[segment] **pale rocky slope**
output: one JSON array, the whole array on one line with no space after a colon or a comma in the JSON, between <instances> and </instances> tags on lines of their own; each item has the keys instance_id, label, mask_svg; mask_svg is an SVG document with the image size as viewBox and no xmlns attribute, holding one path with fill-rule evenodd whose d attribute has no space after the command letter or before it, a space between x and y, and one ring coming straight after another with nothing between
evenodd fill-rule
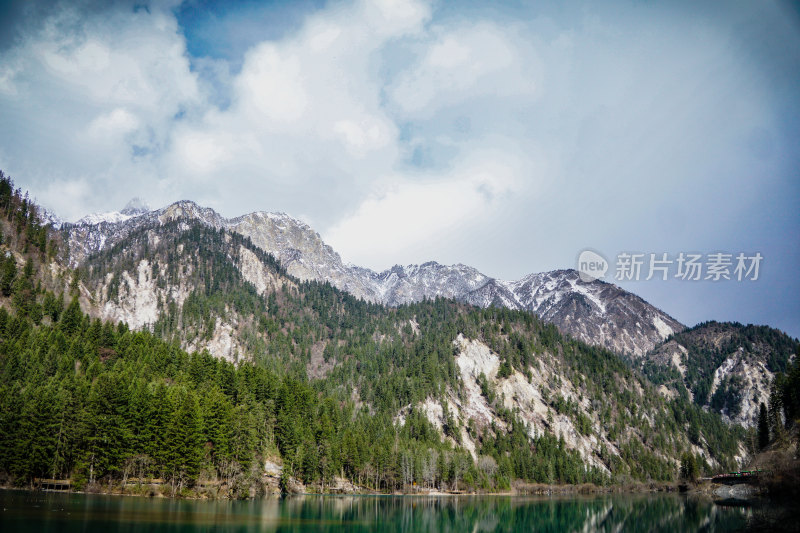
<instances>
[{"instance_id":1,"label":"pale rocky slope","mask_svg":"<svg viewBox=\"0 0 800 533\"><path fill-rule=\"evenodd\" d=\"M566 378L557 357L546 353L539 356L537 365L529 368L529 378L515 370L507 377L499 377L500 357L482 342L459 335L453 342L457 352L456 360L464 390L462 395L448 389L445 403L452 419L459 423L461 444L476 460L480 458L477 444L467 429L470 423L481 433L492 427L507 430L506 424L497 411L501 407L517 414L526 426L529 436L533 438L548 433L562 437L567 448L578 452L585 462L607 472L608 456L620 457L619 439L610 439L610 428L604 426L600 414L602 404L592 400L580 386ZM440 400L430 397L414 407L420 410L441 433L446 421L445 408ZM553 400L557 397L577 405L576 410L589 419L589 428L581 431L576 422L575 413L558 412L553 406ZM639 398L636 405L644 405L644 395L648 393L636 379L630 377L619 384L635 398ZM496 395L491 404L482 393L479 382L483 375ZM714 460L702 446L692 446L693 451L713 464ZM641 431L628 427L624 439L642 439ZM405 424L405 415L412 406L407 406L396 418L396 423ZM653 431L657 431L654 420L645 416L644 421ZM615 409L626 409L626 406L615 406ZM746 453L742 450L739 459L743 458ZM654 453L664 459L655 449Z\"/></svg>"}]
</instances>

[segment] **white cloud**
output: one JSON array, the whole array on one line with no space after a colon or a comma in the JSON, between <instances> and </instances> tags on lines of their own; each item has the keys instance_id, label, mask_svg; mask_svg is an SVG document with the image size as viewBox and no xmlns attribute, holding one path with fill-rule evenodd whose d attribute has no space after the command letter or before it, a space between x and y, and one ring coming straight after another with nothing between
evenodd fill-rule
<instances>
[{"instance_id":1,"label":"white cloud","mask_svg":"<svg viewBox=\"0 0 800 533\"><path fill-rule=\"evenodd\" d=\"M367 152L386 146L392 140L393 130L381 121L368 117L363 119L358 123L352 120L340 120L334 124L333 130L343 138L347 149L351 154L358 159L363 158Z\"/></svg>"},{"instance_id":2,"label":"white cloud","mask_svg":"<svg viewBox=\"0 0 800 533\"><path fill-rule=\"evenodd\" d=\"M86 16L68 8L53 14L38 32L0 60L0 87L6 95L0 106L27 115L29 132L6 144L2 164L29 179L33 189L56 168L62 169L64 180L92 184L84 198L47 194L48 205L67 219L77 219L88 211L105 211L122 205L128 196L145 195L154 206L186 196L231 214L266 208L306 214L321 229L338 222L338 235L345 235L340 213L361 210L360 220L382 214L363 203L377 194L385 176L394 176L393 206L410 197L401 191L415 191L420 178L403 170L406 154L417 143L448 144L452 156L487 147L476 141L467 148L437 132L422 133L410 141L401 139L399 123L387 107L385 98L410 92L415 79L426 97L420 100L405 99L403 106L412 114L450 102L492 92L496 83L505 87L501 94L530 92L533 78L517 75L528 52L492 24L429 29L432 7L422 0L362 1L332 6L309 17L298 32L281 40L258 43L246 53L240 72L223 76L230 89L230 106L220 109L203 93L186 57L184 42L171 10L154 8L152 12L117 10ZM420 59L387 86L383 52L404 38L416 44ZM425 180L439 185L419 189L454 194L458 183L478 201L476 178L441 176L431 171ZM33 140L49 146L43 157L31 158L13 149ZM419 235L411 229L406 241ZM489 182L483 191L498 189Z\"/></svg>"},{"instance_id":3,"label":"white cloud","mask_svg":"<svg viewBox=\"0 0 800 533\"><path fill-rule=\"evenodd\" d=\"M404 114L413 117L426 116L442 107L457 105L477 96L491 95L494 99L520 95L529 99L536 98L537 76L541 76L537 57L513 27L502 28L490 23L479 23L434 29L433 38L424 45L418 61L400 75L389 92L391 98Z\"/></svg>"},{"instance_id":4,"label":"white cloud","mask_svg":"<svg viewBox=\"0 0 800 533\"><path fill-rule=\"evenodd\" d=\"M242 191L257 187L264 191L281 190L284 204L257 205L253 196L245 209L271 208L285 210L318 212L317 221L335 216L330 208L331 202L343 204L358 201L376 177L392 172L401 154L398 128L382 104L382 81L378 71L381 50L394 38L422 32L431 12L425 2L363 1L334 7L310 17L298 33L283 40L259 43L246 53L240 73L233 78L231 104L226 110L209 109L199 121L183 123L175 133L165 172L186 184L216 176L225 176L228 188L212 193L218 207L242 202ZM307 189L310 182L315 182L313 190Z\"/></svg>"},{"instance_id":5,"label":"white cloud","mask_svg":"<svg viewBox=\"0 0 800 533\"><path fill-rule=\"evenodd\" d=\"M15 82L16 77L19 75L21 69L20 60L8 58L4 61L0 61L0 93L4 93L8 97L13 97L17 96L18 92L17 86Z\"/></svg>"},{"instance_id":6,"label":"white cloud","mask_svg":"<svg viewBox=\"0 0 800 533\"><path fill-rule=\"evenodd\" d=\"M282 53L275 44L265 43L251 51L248 55L245 66L236 81L236 89L240 107L243 112L257 116L266 121L293 123L306 118L304 116L308 110L308 97L306 92L303 68L299 56Z\"/></svg>"},{"instance_id":7,"label":"white cloud","mask_svg":"<svg viewBox=\"0 0 800 533\"><path fill-rule=\"evenodd\" d=\"M139 126L140 122L136 116L123 108L117 108L109 113L97 117L90 123L88 129L89 137L96 142L104 142L124 135L136 130Z\"/></svg>"},{"instance_id":8,"label":"white cloud","mask_svg":"<svg viewBox=\"0 0 800 533\"><path fill-rule=\"evenodd\" d=\"M430 3L425 0L360 0L357 7L356 22L364 23L360 30L390 38L416 33L431 18L431 10Z\"/></svg>"},{"instance_id":9,"label":"white cloud","mask_svg":"<svg viewBox=\"0 0 800 533\"><path fill-rule=\"evenodd\" d=\"M210 174L223 163L231 159L232 155L230 147L231 142L229 138L222 138L220 134L210 134L206 132L191 132L178 137L174 144L173 152L184 164L187 170L199 178Z\"/></svg>"},{"instance_id":10,"label":"white cloud","mask_svg":"<svg viewBox=\"0 0 800 533\"><path fill-rule=\"evenodd\" d=\"M29 48L33 53L28 56L27 73L34 73L44 78L46 74L63 90L102 106L117 104L125 104L157 112L167 107L173 107L198 99L196 81L188 72L188 60L184 56L185 48L173 15L160 11L131 13L122 10L109 12L107 16L96 16L87 18L78 32L65 23L77 16L75 12L67 9L55 14L39 35L32 36ZM37 73L37 64L44 69Z\"/></svg>"},{"instance_id":11,"label":"white cloud","mask_svg":"<svg viewBox=\"0 0 800 533\"><path fill-rule=\"evenodd\" d=\"M420 255L420 250L435 249L452 234L462 232L471 226L484 224L509 201L509 197L527 185L525 178L538 178L541 171L536 171L527 157L516 156L506 151L486 150L466 156L456 167L433 175L414 176L394 175L388 178L350 214L324 233L324 237L347 261L381 270L401 258L405 261L425 261L431 258ZM506 140L513 147L513 142Z\"/></svg>"},{"instance_id":12,"label":"white cloud","mask_svg":"<svg viewBox=\"0 0 800 533\"><path fill-rule=\"evenodd\" d=\"M115 209L138 190L148 193L156 179L153 160L169 143L175 115L201 104L196 78L190 71L184 42L171 11L151 7L151 13L111 7L98 14L83 12L63 2L55 8L39 29L25 35L17 46L7 50L0 56L0 113L17 124L13 136L8 132L0 137L4 156L0 164L58 214L68 219L77 219L89 211ZM57 194L57 187L63 187L70 194Z\"/></svg>"},{"instance_id":13,"label":"white cloud","mask_svg":"<svg viewBox=\"0 0 800 533\"><path fill-rule=\"evenodd\" d=\"M73 180L53 180L35 195L38 202L45 206L62 205L70 205L68 204L83 205L87 197L92 194L92 185L84 179L77 179ZM56 215L63 217L62 212L55 212Z\"/></svg>"}]
</instances>

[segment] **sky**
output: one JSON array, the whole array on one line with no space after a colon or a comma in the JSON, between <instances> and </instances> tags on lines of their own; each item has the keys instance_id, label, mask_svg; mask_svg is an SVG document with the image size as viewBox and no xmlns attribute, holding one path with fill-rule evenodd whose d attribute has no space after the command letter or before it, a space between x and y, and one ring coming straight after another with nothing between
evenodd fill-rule
<instances>
[{"instance_id":1,"label":"sky","mask_svg":"<svg viewBox=\"0 0 800 533\"><path fill-rule=\"evenodd\" d=\"M610 263L606 279L638 294L687 325L713 319L772 325L800 337L800 93L800 11L793 2L747 1L467 2L410 0L186 1L121 2L32 0L0 3L0 168L42 205L71 222L89 213L119 210L135 195L156 208L186 198L231 217L258 210L286 212L309 223L348 262L376 269L431 260L472 265L489 276L515 280L529 273L576 266L581 250L594 249ZM680 253L711 254L731 254L730 280L687 280L675 277ZM616 280L621 253L672 259L668 278L639 279ZM734 269L737 254L762 257L757 279L736 280Z\"/></svg>"}]
</instances>

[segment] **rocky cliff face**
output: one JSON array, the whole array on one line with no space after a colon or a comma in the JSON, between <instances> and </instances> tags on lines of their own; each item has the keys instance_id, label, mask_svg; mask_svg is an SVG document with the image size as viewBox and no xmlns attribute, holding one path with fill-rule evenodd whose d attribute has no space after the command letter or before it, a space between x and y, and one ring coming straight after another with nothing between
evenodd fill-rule
<instances>
[{"instance_id":1,"label":"rocky cliff face","mask_svg":"<svg viewBox=\"0 0 800 533\"><path fill-rule=\"evenodd\" d=\"M472 419L480 426L503 423L495 411L500 407L517 412L525 424L531 438L549 431L562 436L568 448L576 450L586 462L604 470L608 470L596 453L604 446L612 455L619 455L619 450L614 443L607 439L607 430L593 411L591 400L583 397L573 383L559 372L555 359L544 353L537 368L532 370L529 379L516 370L508 377L498 377L500 358L483 343L460 336L453 342L458 352L456 359L466 393L464 401L455 394L450 395L448 406L452 406L454 416L465 421ZM591 430L581 432L574 418L551 408L549 398L558 396L577 405L577 412L585 414ZM484 395L478 383L484 377L500 398L491 403ZM475 446L463 424L461 437L465 447L474 454ZM436 426L442 423L435 410L427 409L426 414ZM633 391L634 385L626 383Z\"/></svg>"},{"instance_id":2,"label":"rocky cliff face","mask_svg":"<svg viewBox=\"0 0 800 533\"><path fill-rule=\"evenodd\" d=\"M75 224L64 224L63 230L68 247L68 262L73 267L82 264L88 256L114 245L140 227L183 218L198 221L210 227L227 229L250 239L256 246L278 258L289 274L301 280L328 281L334 286L364 300L394 306L437 297L452 298L482 307L497 306L532 311L564 332L588 343L599 345L618 352L641 356L670 335L684 329L683 325L635 295L602 281L582 282L575 270L563 270L529 275L519 281L501 281L462 264L448 266L433 262L418 265L396 266L381 272L343 263L342 259L310 226L286 214L258 212L231 219L225 219L212 210L188 201L183 201L155 211L148 211L137 203L120 212L86 217Z\"/></svg>"}]
</instances>

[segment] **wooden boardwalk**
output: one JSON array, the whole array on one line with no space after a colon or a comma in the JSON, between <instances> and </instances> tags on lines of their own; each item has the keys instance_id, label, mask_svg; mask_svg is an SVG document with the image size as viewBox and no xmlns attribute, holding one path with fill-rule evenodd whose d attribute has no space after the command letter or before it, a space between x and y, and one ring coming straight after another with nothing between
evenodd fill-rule
<instances>
[{"instance_id":1,"label":"wooden boardwalk","mask_svg":"<svg viewBox=\"0 0 800 533\"><path fill-rule=\"evenodd\" d=\"M72 481L69 479L56 479L34 478L34 487L39 490L62 491L69 491L72 486Z\"/></svg>"},{"instance_id":2,"label":"wooden boardwalk","mask_svg":"<svg viewBox=\"0 0 800 533\"><path fill-rule=\"evenodd\" d=\"M710 478L712 482L729 485L740 484L744 483L747 484L752 484L757 483L759 476L765 474L765 471L761 470L753 470L751 471L741 471L715 475Z\"/></svg>"}]
</instances>

